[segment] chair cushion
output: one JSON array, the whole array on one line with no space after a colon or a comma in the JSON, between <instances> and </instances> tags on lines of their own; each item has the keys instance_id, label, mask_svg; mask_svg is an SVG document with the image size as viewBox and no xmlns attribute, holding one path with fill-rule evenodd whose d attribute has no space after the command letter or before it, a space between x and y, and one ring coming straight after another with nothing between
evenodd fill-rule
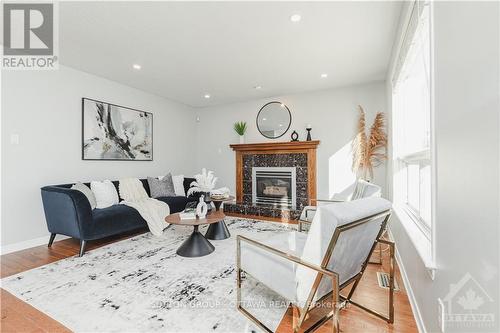
<instances>
[{"instance_id":1,"label":"chair cushion","mask_svg":"<svg viewBox=\"0 0 500 333\"><path fill-rule=\"evenodd\" d=\"M346 201L350 201L368 197L381 197L381 189L378 185L359 179L357 181L341 192L333 195L329 200ZM300 219L306 221L312 222L316 211L309 210L306 217L306 209L311 209L317 206L305 206L301 213ZM330 203L324 202L321 204L328 204ZM322 202L318 202L318 204Z\"/></svg>"},{"instance_id":2,"label":"chair cushion","mask_svg":"<svg viewBox=\"0 0 500 333\"><path fill-rule=\"evenodd\" d=\"M193 201L199 201L195 198L182 196L171 196L167 197L161 197L155 198L168 204L170 209L171 214L183 211L185 208L187 203Z\"/></svg>"},{"instance_id":3,"label":"chair cushion","mask_svg":"<svg viewBox=\"0 0 500 333\"><path fill-rule=\"evenodd\" d=\"M362 198L371 197L380 197L381 193L381 189L378 185L359 179L356 184L355 188L351 196L350 200L357 200Z\"/></svg>"},{"instance_id":4,"label":"chair cushion","mask_svg":"<svg viewBox=\"0 0 500 333\"><path fill-rule=\"evenodd\" d=\"M282 258L248 243L242 241L241 246L241 266L244 271L262 283L290 301L294 301L296 288L295 278L296 264L289 260ZM306 241L307 235L303 233L293 232L274 234L259 242L282 251L299 257L302 251Z\"/></svg>"},{"instance_id":5,"label":"chair cushion","mask_svg":"<svg viewBox=\"0 0 500 333\"><path fill-rule=\"evenodd\" d=\"M381 198L371 197L347 202L335 203L319 206L312 222L301 258L305 261L320 266L337 227L383 212L391 208L391 202ZM332 256L328 265L329 269L339 274L339 284L343 283L358 273L370 250L375 240L383 220L381 218L341 233L333 252ZM297 293L299 304L304 303L316 277L316 273L307 268L297 267L296 278L298 282ZM317 296L321 297L331 289L331 281L323 279Z\"/></svg>"},{"instance_id":6,"label":"chair cushion","mask_svg":"<svg viewBox=\"0 0 500 333\"><path fill-rule=\"evenodd\" d=\"M89 224L84 226L85 229L86 239L96 239L112 235L119 233L136 229L148 226L137 210L122 204L118 204L102 209L97 208L92 211L93 221Z\"/></svg>"}]
</instances>

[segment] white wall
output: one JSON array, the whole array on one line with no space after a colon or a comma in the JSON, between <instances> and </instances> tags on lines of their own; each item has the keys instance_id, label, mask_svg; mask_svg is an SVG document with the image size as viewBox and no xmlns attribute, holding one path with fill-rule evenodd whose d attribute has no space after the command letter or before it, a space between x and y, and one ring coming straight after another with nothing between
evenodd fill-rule
<instances>
[{"instance_id":1,"label":"white wall","mask_svg":"<svg viewBox=\"0 0 500 333\"><path fill-rule=\"evenodd\" d=\"M44 217L40 193L40 187L51 184L102 179L118 179L129 176L138 177L165 174L169 171L191 175L195 170L195 161L191 148L194 143L195 118L193 110L186 106L169 101L163 98L76 70L61 65L60 70L48 71L2 71L2 189L2 212L1 241L3 249L14 243L27 241L48 235ZM154 162L119 161L81 161L81 97L88 97L151 112L154 114ZM19 145L10 144L11 134L19 134Z\"/></svg>"},{"instance_id":2,"label":"white wall","mask_svg":"<svg viewBox=\"0 0 500 333\"><path fill-rule=\"evenodd\" d=\"M434 2L434 19L435 116L436 172L437 182L435 232L435 262L437 269L435 280L431 279L401 219L396 215L392 220L391 228L408 281L408 286L414 297L413 301L426 332L439 332L437 298L442 298L447 294L452 283L456 283L469 271L495 301L487 303L479 310L483 313L496 313L496 322L494 328L473 328L449 329L445 332L498 332L499 276L499 169L500 130L499 113L500 108L499 95L500 90L499 79L499 4L495 2ZM389 175L388 188L393 186Z\"/></svg>"},{"instance_id":3,"label":"white wall","mask_svg":"<svg viewBox=\"0 0 500 333\"><path fill-rule=\"evenodd\" d=\"M248 128L246 136L246 142L251 143L271 141L290 141L290 135L294 129L299 133L299 140L306 140L306 124L312 124L312 139L321 141L317 153L317 168L318 198L326 198L339 191L346 188L354 179L350 170L352 160L350 154L351 150L350 143L356 133L355 129L359 114L357 106L362 105L367 113L367 127L371 126L376 112L386 112L385 84L381 82L300 94L261 99L247 102L197 109L200 121L197 125L197 162L199 169L205 167L214 171L219 178L218 186L228 186L234 194L235 184L235 154L229 146L230 143L238 143L238 137L233 128L233 124L237 121L246 121ZM280 101L288 106L292 115L292 123L288 132L283 136L275 140L266 139L257 130L255 119L260 108L269 101ZM383 186L385 185L385 168L381 166L375 170L374 182Z\"/></svg>"}]
</instances>

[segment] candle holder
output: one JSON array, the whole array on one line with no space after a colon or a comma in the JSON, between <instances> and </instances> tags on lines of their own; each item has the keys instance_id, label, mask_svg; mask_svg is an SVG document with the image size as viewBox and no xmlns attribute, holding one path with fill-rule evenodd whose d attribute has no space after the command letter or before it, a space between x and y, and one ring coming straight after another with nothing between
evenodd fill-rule
<instances>
[{"instance_id":1,"label":"candle holder","mask_svg":"<svg viewBox=\"0 0 500 333\"><path fill-rule=\"evenodd\" d=\"M307 137L306 141L312 141L311 134L311 132L312 128L308 126L306 129L308 133L307 132Z\"/></svg>"}]
</instances>

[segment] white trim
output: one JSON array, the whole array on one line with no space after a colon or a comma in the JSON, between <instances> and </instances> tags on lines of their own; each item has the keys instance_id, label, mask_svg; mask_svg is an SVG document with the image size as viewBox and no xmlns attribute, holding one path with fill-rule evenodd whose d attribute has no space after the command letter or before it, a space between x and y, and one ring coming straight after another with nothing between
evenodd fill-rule
<instances>
[{"instance_id":1,"label":"white trim","mask_svg":"<svg viewBox=\"0 0 500 333\"><path fill-rule=\"evenodd\" d=\"M427 161L431 160L431 155L430 148L429 148L419 151L402 156L399 157L399 159L408 164L416 164L422 161Z\"/></svg>"},{"instance_id":2,"label":"white trim","mask_svg":"<svg viewBox=\"0 0 500 333\"><path fill-rule=\"evenodd\" d=\"M434 23L434 3L432 0L429 5L430 27L430 63L429 61L430 69L430 97L431 101L430 110L430 150L431 182L431 234L430 232L431 240L431 260L433 264L436 262L436 246L437 204L437 185L438 181L437 176L437 148L435 130L435 92L434 90L435 86L434 63L435 54ZM434 279L434 270L432 274L432 279Z\"/></svg>"},{"instance_id":3,"label":"white trim","mask_svg":"<svg viewBox=\"0 0 500 333\"><path fill-rule=\"evenodd\" d=\"M394 204L393 209L394 213L397 217L404 229L407 235L410 239L412 243L428 272L432 280L434 280L435 271L437 270L433 255L433 249L431 248L431 244L432 240L428 239L420 228L407 214L400 206Z\"/></svg>"},{"instance_id":4,"label":"white trim","mask_svg":"<svg viewBox=\"0 0 500 333\"><path fill-rule=\"evenodd\" d=\"M1 247L0 255L2 255L23 250L42 245L47 245L49 240L50 234L46 235L48 236L45 236L33 239L6 245ZM70 238L70 237L62 235L58 235L57 234L56 239L61 240L65 239Z\"/></svg>"},{"instance_id":5,"label":"white trim","mask_svg":"<svg viewBox=\"0 0 500 333\"><path fill-rule=\"evenodd\" d=\"M396 245L396 249L395 254L396 260L407 295L419 333L427 333L423 319L420 311L413 291L401 257ZM394 238L389 227L388 231L390 239L394 239Z\"/></svg>"}]
</instances>

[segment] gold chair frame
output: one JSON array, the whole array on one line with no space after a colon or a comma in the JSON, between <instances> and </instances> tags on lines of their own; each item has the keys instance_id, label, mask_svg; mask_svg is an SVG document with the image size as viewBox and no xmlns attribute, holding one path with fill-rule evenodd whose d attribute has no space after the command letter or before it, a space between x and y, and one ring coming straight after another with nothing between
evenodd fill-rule
<instances>
[{"instance_id":1,"label":"gold chair frame","mask_svg":"<svg viewBox=\"0 0 500 333\"><path fill-rule=\"evenodd\" d=\"M320 266L307 262L298 257L274 248L259 242L240 235L237 236L237 309L258 326L265 331L270 333L274 332L242 306L241 297L241 277L243 270L241 267L241 242L245 242L270 253L295 263L309 268L317 272L313 285L304 306L298 309L299 317L296 323L294 319L293 329L297 333L307 318L308 313L314 309L313 299L319 287L322 278L325 277L332 279L332 291L328 294L321 297L320 301L326 299L331 293L333 304L333 309L327 314L321 318L304 331L304 333L312 332L331 319L332 321L332 332L336 333L340 332L339 327L339 309L349 303L350 303L392 324L394 321L394 283L395 243L387 240L381 239L391 214L391 209L383 212L337 227L330 241L326 252L323 258ZM345 231L351 229L380 218L384 218L376 238L359 272L339 286L339 274L328 269L327 267L340 234ZM383 243L389 245L390 251L390 279L388 307L388 315L385 315L353 301L352 297L363 275L375 248L378 243ZM349 285L354 282L354 284L346 297L340 295L340 291Z\"/></svg>"}]
</instances>

